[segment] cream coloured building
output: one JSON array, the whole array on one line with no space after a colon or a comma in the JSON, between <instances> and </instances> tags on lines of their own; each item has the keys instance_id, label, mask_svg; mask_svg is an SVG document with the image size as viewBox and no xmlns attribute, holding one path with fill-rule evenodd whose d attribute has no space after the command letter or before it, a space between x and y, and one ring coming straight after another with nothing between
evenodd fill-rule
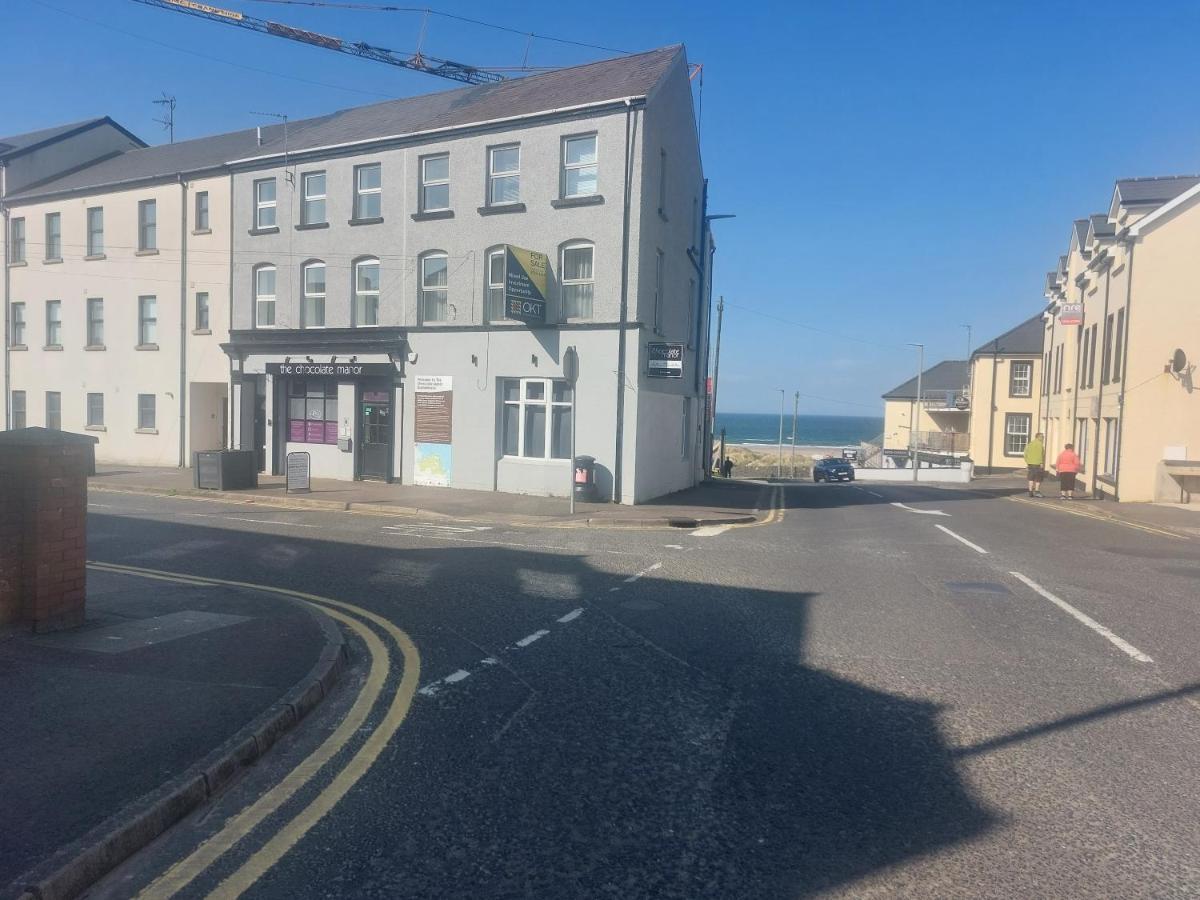
<instances>
[{"instance_id":1,"label":"cream coloured building","mask_svg":"<svg viewBox=\"0 0 1200 900\"><path fill-rule=\"evenodd\" d=\"M1024 467L1024 451L1030 439L1041 428L1040 415L1042 377L1043 314L1039 313L1007 332L983 344L973 352L970 362L970 425L969 456L974 461L977 472L986 473L1013 471Z\"/></svg>"},{"instance_id":2,"label":"cream coloured building","mask_svg":"<svg viewBox=\"0 0 1200 900\"><path fill-rule=\"evenodd\" d=\"M894 464L907 464L910 448L915 447L921 454L961 457L966 456L970 445L970 415L967 362L962 360L941 361L923 372L918 396L918 380L915 376L884 394L884 429L882 445L883 456Z\"/></svg>"}]
</instances>

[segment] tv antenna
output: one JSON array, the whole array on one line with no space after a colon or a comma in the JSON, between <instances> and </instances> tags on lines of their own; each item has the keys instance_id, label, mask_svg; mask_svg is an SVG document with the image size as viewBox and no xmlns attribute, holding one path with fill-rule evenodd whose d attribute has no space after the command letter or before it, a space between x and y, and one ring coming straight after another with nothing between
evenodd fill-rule
<instances>
[{"instance_id":1,"label":"tv antenna","mask_svg":"<svg viewBox=\"0 0 1200 900\"><path fill-rule=\"evenodd\" d=\"M263 112L251 111L251 115L275 119L281 121L283 126L283 134L284 144L283 151L285 171L285 176L289 184L294 185L294 175L288 166L288 126L289 118L286 114L267 112ZM260 147L263 143L262 130L260 125L257 131L257 142Z\"/></svg>"},{"instance_id":2,"label":"tv antenna","mask_svg":"<svg viewBox=\"0 0 1200 900\"><path fill-rule=\"evenodd\" d=\"M164 107L164 117L152 120L163 126L163 128L169 132L170 143L174 143L174 116L176 105L176 97L173 95L167 95L164 90L162 98L151 101L155 104Z\"/></svg>"}]
</instances>

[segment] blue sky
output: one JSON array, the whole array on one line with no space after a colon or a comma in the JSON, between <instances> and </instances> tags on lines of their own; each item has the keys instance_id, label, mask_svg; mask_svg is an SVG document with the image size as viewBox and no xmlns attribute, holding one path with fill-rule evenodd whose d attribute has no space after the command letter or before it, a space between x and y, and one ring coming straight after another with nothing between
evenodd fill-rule
<instances>
[{"instance_id":1,"label":"blue sky","mask_svg":"<svg viewBox=\"0 0 1200 900\"><path fill-rule=\"evenodd\" d=\"M1043 274L1066 248L1070 219L1106 209L1116 177L1200 172L1200 59L1194 51L1200 7L1182 3L810 3L715 4L616 0L586 7L543 0L512 2L455 0L435 9L628 51L684 41L692 61L704 63L702 142L713 213L737 213L737 219L716 223L718 250L715 290L727 299L719 401L725 411L773 411L778 387L802 391L804 413L881 414L880 395L916 369L910 340L927 344L927 362L964 355L967 322L979 343L1039 311ZM14 133L107 113L150 142L164 141L151 101L164 90L178 97L177 140L258 123L250 111L282 112L297 118L381 99L454 88L456 84L117 0L28 0L5 11L0 48L0 133ZM399 50L416 47L420 14L349 11L227 0L217 5ZM424 46L433 55L489 66L519 65L527 47L524 37L431 16ZM536 39L529 46L531 65L568 65L610 54Z\"/></svg>"}]
</instances>

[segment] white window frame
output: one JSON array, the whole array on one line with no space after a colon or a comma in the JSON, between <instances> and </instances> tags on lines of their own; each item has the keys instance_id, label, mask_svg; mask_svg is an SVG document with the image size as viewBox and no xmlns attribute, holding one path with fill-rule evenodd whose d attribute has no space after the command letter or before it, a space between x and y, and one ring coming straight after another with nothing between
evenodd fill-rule
<instances>
[{"instance_id":1,"label":"white window frame","mask_svg":"<svg viewBox=\"0 0 1200 900\"><path fill-rule=\"evenodd\" d=\"M372 221L383 216L382 205L382 164L377 162L355 166L353 172L354 183L353 216L355 221ZM379 209L374 216L363 216L363 208L364 198L373 195L379 195ZM379 187L363 188L361 184L363 173L374 168L379 171Z\"/></svg>"},{"instance_id":2,"label":"white window frame","mask_svg":"<svg viewBox=\"0 0 1200 900\"><path fill-rule=\"evenodd\" d=\"M564 199L573 199L593 196L599 193L599 186L598 169L599 163L598 136L596 132L564 136L562 140L561 153L561 173L560 196ZM568 188L570 172L581 172L588 169L593 170L595 185L594 190L571 193ZM572 142L590 140L592 144L593 161L589 163L569 163L568 147Z\"/></svg>"},{"instance_id":3,"label":"white window frame","mask_svg":"<svg viewBox=\"0 0 1200 900\"><path fill-rule=\"evenodd\" d=\"M138 201L138 251L146 251L157 250L157 205L155 199Z\"/></svg>"},{"instance_id":4,"label":"white window frame","mask_svg":"<svg viewBox=\"0 0 1200 900\"><path fill-rule=\"evenodd\" d=\"M521 202L520 176L521 172L521 146L519 142L488 147L488 181L487 206L510 206ZM496 155L502 151L515 150L517 155L516 168L511 170L496 170ZM506 200L496 200L496 186L503 180L514 179L517 187L515 199Z\"/></svg>"},{"instance_id":5,"label":"white window frame","mask_svg":"<svg viewBox=\"0 0 1200 900\"><path fill-rule=\"evenodd\" d=\"M1029 441L1032 437L1032 415L1028 413L1006 413L1005 418L1004 441L1004 456L1009 457L1023 457L1024 453ZM1015 447L1011 443L1014 439L1020 443L1019 447Z\"/></svg>"},{"instance_id":6,"label":"white window frame","mask_svg":"<svg viewBox=\"0 0 1200 900\"><path fill-rule=\"evenodd\" d=\"M57 212L45 213L45 249L44 261L57 261L62 259L61 213ZM51 223L54 223L54 229L51 228Z\"/></svg>"},{"instance_id":7,"label":"white window frame","mask_svg":"<svg viewBox=\"0 0 1200 900\"><path fill-rule=\"evenodd\" d=\"M352 268L353 320L353 324L357 327L379 327L380 299L382 276L382 271L379 259L372 257L366 257L355 261ZM374 265L377 271L376 282L376 288L372 290L362 290L359 285L359 271L361 267ZM365 301L374 298L374 322L365 322Z\"/></svg>"},{"instance_id":8,"label":"white window frame","mask_svg":"<svg viewBox=\"0 0 1200 900\"><path fill-rule=\"evenodd\" d=\"M300 328L324 328L326 319L325 310L327 291L327 266L322 260L310 260L301 267L301 286L302 290ZM322 282L324 289L319 292L309 292L308 277L309 271L318 267L322 270ZM318 317L312 314L320 311L319 322L311 321ZM308 310L311 304L312 313Z\"/></svg>"},{"instance_id":9,"label":"white window frame","mask_svg":"<svg viewBox=\"0 0 1200 900\"><path fill-rule=\"evenodd\" d=\"M302 173L301 178L302 187L301 212L301 224L306 226L328 224L327 205L327 173L323 170ZM310 191L310 181L320 177L324 182L323 189L318 193ZM310 204L321 203L321 214L319 218L313 217L310 212Z\"/></svg>"},{"instance_id":10,"label":"white window frame","mask_svg":"<svg viewBox=\"0 0 1200 900\"><path fill-rule=\"evenodd\" d=\"M1080 472L1086 472L1089 436L1091 429L1091 420L1086 418L1076 418L1075 450L1080 462Z\"/></svg>"},{"instance_id":11,"label":"white window frame","mask_svg":"<svg viewBox=\"0 0 1200 900\"><path fill-rule=\"evenodd\" d=\"M444 251L436 250L423 253L420 257L418 263L418 296L419 318L422 324L438 324L450 322L449 283L449 261L448 254ZM442 285L427 285L425 264L434 259L440 259L445 261L446 283ZM426 294L434 294L439 292L444 295L445 315L441 318L431 318L427 316L426 303Z\"/></svg>"},{"instance_id":12,"label":"white window frame","mask_svg":"<svg viewBox=\"0 0 1200 900\"><path fill-rule=\"evenodd\" d=\"M102 298L86 298L85 304L86 326L86 346L91 347L104 347L104 302ZM98 311L98 315L94 315L93 311Z\"/></svg>"},{"instance_id":13,"label":"white window frame","mask_svg":"<svg viewBox=\"0 0 1200 900\"><path fill-rule=\"evenodd\" d=\"M253 184L254 198L254 230L264 230L278 227L277 210L277 190L276 181L274 177L255 180ZM273 196L268 200L263 199L262 190L268 183L271 187ZM270 216L270 222L264 222L265 216L269 210Z\"/></svg>"},{"instance_id":14,"label":"white window frame","mask_svg":"<svg viewBox=\"0 0 1200 900\"><path fill-rule=\"evenodd\" d=\"M104 255L104 209L101 205L87 208L85 215L87 232L86 245L86 255L90 257ZM93 220L98 218L98 228Z\"/></svg>"},{"instance_id":15,"label":"white window frame","mask_svg":"<svg viewBox=\"0 0 1200 900\"><path fill-rule=\"evenodd\" d=\"M194 327L197 332L211 332L211 316L210 293L206 291L199 291L195 293L195 318Z\"/></svg>"},{"instance_id":16,"label":"white window frame","mask_svg":"<svg viewBox=\"0 0 1200 900\"><path fill-rule=\"evenodd\" d=\"M57 391L47 391L45 394L45 428L52 430L62 430L62 411L61 392ZM53 418L57 421L52 421L51 410L51 398L54 398L54 405Z\"/></svg>"},{"instance_id":17,"label":"white window frame","mask_svg":"<svg viewBox=\"0 0 1200 900\"><path fill-rule=\"evenodd\" d=\"M26 263L26 221L24 216L10 219L9 246L9 263Z\"/></svg>"},{"instance_id":18,"label":"white window frame","mask_svg":"<svg viewBox=\"0 0 1200 900\"><path fill-rule=\"evenodd\" d=\"M566 243L560 249L559 265L560 269L560 284L562 315L563 319L586 321L594 318L595 296L595 265L596 257L595 246L593 242L580 240ZM591 250L591 278L567 278L566 256L568 251L586 249ZM586 316L577 311L569 313L567 305L567 288L582 286L590 284L592 288L591 309Z\"/></svg>"},{"instance_id":19,"label":"white window frame","mask_svg":"<svg viewBox=\"0 0 1200 900\"><path fill-rule=\"evenodd\" d=\"M104 393L88 392L85 398L85 424L87 428L103 428L105 424L104 421ZM93 398L98 398L98 417L93 417Z\"/></svg>"},{"instance_id":20,"label":"white window frame","mask_svg":"<svg viewBox=\"0 0 1200 900\"><path fill-rule=\"evenodd\" d=\"M46 301L45 312L45 321L46 333L45 347L62 347L62 305L61 300Z\"/></svg>"},{"instance_id":21,"label":"white window frame","mask_svg":"<svg viewBox=\"0 0 1200 900\"><path fill-rule=\"evenodd\" d=\"M22 390L12 390L10 395L11 401L12 426L13 430L27 427L27 420L28 412L26 391Z\"/></svg>"},{"instance_id":22,"label":"white window frame","mask_svg":"<svg viewBox=\"0 0 1200 900\"><path fill-rule=\"evenodd\" d=\"M1102 419L1105 425L1104 432L1105 447L1104 454L1103 474L1111 477L1115 474L1117 459L1117 448L1119 443L1120 419L1115 417Z\"/></svg>"},{"instance_id":23,"label":"white window frame","mask_svg":"<svg viewBox=\"0 0 1200 900\"><path fill-rule=\"evenodd\" d=\"M137 432L154 432L157 428L156 394L137 394ZM149 412L149 425L144 417L145 412ZM149 404L144 404L143 400L148 400Z\"/></svg>"},{"instance_id":24,"label":"white window frame","mask_svg":"<svg viewBox=\"0 0 1200 900\"><path fill-rule=\"evenodd\" d=\"M568 391L575 389L565 379L544 378L501 378L499 387L502 408L499 439L503 458L548 462L570 462L570 456L553 456L553 429L555 409L564 410L571 414L572 403L570 399L554 400L554 388L556 384L564 386ZM526 411L531 407L542 407L545 411L544 456L526 455ZM504 422L507 415L507 408L516 408L518 428L517 432L518 446L516 455L506 453L504 446ZM528 399L528 384L539 383L543 385L543 399ZM512 383L518 383L518 400L510 400L505 397L505 386ZM569 419L567 425L569 432L570 426Z\"/></svg>"},{"instance_id":25,"label":"white window frame","mask_svg":"<svg viewBox=\"0 0 1200 900\"><path fill-rule=\"evenodd\" d=\"M1009 376L1009 397L1014 398L1032 398L1033 372L1034 365L1032 360L1012 360L1009 365L1010 369ZM1019 367L1023 368L1025 372L1023 377L1018 376ZM1018 392L1018 384L1024 384L1023 391Z\"/></svg>"},{"instance_id":26,"label":"white window frame","mask_svg":"<svg viewBox=\"0 0 1200 900\"><path fill-rule=\"evenodd\" d=\"M27 323L25 316L26 305L24 301L15 301L10 304L10 347L22 347L27 346L25 339L26 335Z\"/></svg>"},{"instance_id":27,"label":"white window frame","mask_svg":"<svg viewBox=\"0 0 1200 900\"><path fill-rule=\"evenodd\" d=\"M277 269L274 265L266 264L261 264L253 268L252 277L252 289L254 301L254 328L274 328L277 324ZM264 294L260 292L260 274L270 271L272 275L272 290L270 294ZM269 306L270 314L270 322L264 322L264 307Z\"/></svg>"},{"instance_id":28,"label":"white window frame","mask_svg":"<svg viewBox=\"0 0 1200 900\"><path fill-rule=\"evenodd\" d=\"M502 246L489 249L485 255L485 278L484 282L485 292L485 308L488 321L493 322L511 323L517 321L508 317L505 290L505 273L506 249ZM498 281L492 281L492 263L494 259L500 259L500 276Z\"/></svg>"},{"instance_id":29,"label":"white window frame","mask_svg":"<svg viewBox=\"0 0 1200 900\"><path fill-rule=\"evenodd\" d=\"M138 347L157 347L157 295L140 295L138 299L137 307L138 313Z\"/></svg>"},{"instance_id":30,"label":"white window frame","mask_svg":"<svg viewBox=\"0 0 1200 900\"><path fill-rule=\"evenodd\" d=\"M197 232L205 232L210 230L210 222L209 191L198 191L195 195L194 222L194 230Z\"/></svg>"},{"instance_id":31,"label":"white window frame","mask_svg":"<svg viewBox=\"0 0 1200 900\"><path fill-rule=\"evenodd\" d=\"M420 175L419 196L421 212L436 212L447 211L451 209L450 196L450 153L431 154L420 158ZM446 204L441 206L430 206L427 197L427 188L446 186ZM445 178L429 178L426 169L429 162L442 159L446 161L447 174Z\"/></svg>"}]
</instances>

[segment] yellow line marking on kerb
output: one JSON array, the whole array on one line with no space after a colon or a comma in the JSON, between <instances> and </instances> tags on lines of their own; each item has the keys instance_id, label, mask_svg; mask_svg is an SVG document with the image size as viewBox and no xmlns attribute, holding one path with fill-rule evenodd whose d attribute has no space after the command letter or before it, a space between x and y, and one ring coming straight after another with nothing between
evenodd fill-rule
<instances>
[{"instance_id":1,"label":"yellow line marking on kerb","mask_svg":"<svg viewBox=\"0 0 1200 900\"><path fill-rule=\"evenodd\" d=\"M296 598L311 604L356 632L365 642L372 660L366 683L348 714L332 735L267 793L228 821L221 830L139 893L139 900L173 897L297 793L355 736L381 694L391 668L388 651L378 636L350 614L369 620L388 634L403 654L403 675L388 711L357 752L316 797L208 896L223 898L237 898L273 866L365 775L407 716L420 678L420 657L410 637L386 619L352 604L288 589L231 580L193 576L176 576L172 573L106 563L88 563L100 570L188 583L235 586Z\"/></svg>"},{"instance_id":2,"label":"yellow line marking on kerb","mask_svg":"<svg viewBox=\"0 0 1200 900\"><path fill-rule=\"evenodd\" d=\"M785 511L783 507L783 487L778 485L773 487L770 500L770 509L766 517L756 522L734 524L728 527L735 528L750 528L771 525L783 521Z\"/></svg>"},{"instance_id":3,"label":"yellow line marking on kerb","mask_svg":"<svg viewBox=\"0 0 1200 900\"><path fill-rule=\"evenodd\" d=\"M1007 497L1011 501L1016 502L1044 509L1053 510L1088 519L1112 524L1179 540L1187 540L1187 538L1176 533L1146 525L1132 522L1114 517L1046 503L1042 503L1019 497Z\"/></svg>"}]
</instances>

